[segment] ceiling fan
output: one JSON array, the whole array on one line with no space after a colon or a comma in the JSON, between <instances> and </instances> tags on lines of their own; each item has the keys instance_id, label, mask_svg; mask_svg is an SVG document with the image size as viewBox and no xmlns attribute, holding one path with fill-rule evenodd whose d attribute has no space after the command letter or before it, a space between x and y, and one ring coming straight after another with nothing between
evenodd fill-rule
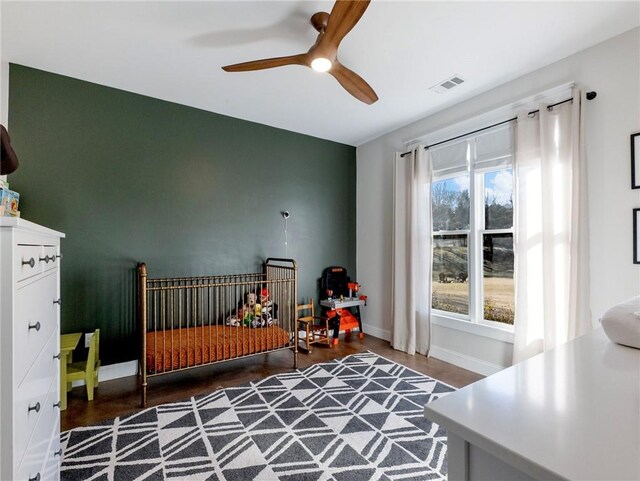
<instances>
[{"instance_id":1,"label":"ceiling fan","mask_svg":"<svg viewBox=\"0 0 640 481\"><path fill-rule=\"evenodd\" d=\"M259 70L290 65L300 65L309 67L318 72L327 72L335 78L348 92L359 100L367 104L372 104L378 100L376 93L361 77L340 63L337 57L338 48L343 38L347 35L360 19L368 7L370 0L337 0L330 14L325 12L317 12L310 19L311 24L319 33L315 43L308 52L296 55L251 61L222 67L226 72L237 72Z\"/></svg>"}]
</instances>

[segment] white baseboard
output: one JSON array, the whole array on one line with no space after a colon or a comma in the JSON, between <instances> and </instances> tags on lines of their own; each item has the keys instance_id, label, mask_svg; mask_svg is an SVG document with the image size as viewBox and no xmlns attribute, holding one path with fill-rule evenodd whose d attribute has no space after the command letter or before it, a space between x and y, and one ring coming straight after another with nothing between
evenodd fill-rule
<instances>
[{"instance_id":1,"label":"white baseboard","mask_svg":"<svg viewBox=\"0 0 640 481\"><path fill-rule=\"evenodd\" d=\"M451 350L432 345L429 352L430 356L479 374L486 376L496 373L506 368L502 366L492 363Z\"/></svg>"},{"instance_id":2,"label":"white baseboard","mask_svg":"<svg viewBox=\"0 0 640 481\"><path fill-rule=\"evenodd\" d=\"M116 364L101 366L99 372L99 382L107 381L130 376L137 374L137 368L138 364L137 360L130 361ZM72 386L82 386L86 383L82 380L78 381L74 381Z\"/></svg>"},{"instance_id":3,"label":"white baseboard","mask_svg":"<svg viewBox=\"0 0 640 481\"><path fill-rule=\"evenodd\" d=\"M363 322L363 330L365 334L369 334L375 337L388 341L390 341L391 337L389 330L380 328L375 326L369 325L365 322Z\"/></svg>"}]
</instances>

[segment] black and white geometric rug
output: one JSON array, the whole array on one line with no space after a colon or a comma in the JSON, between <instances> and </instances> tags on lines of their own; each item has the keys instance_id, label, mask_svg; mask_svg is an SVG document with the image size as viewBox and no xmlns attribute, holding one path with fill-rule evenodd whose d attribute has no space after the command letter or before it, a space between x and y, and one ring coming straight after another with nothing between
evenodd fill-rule
<instances>
[{"instance_id":1,"label":"black and white geometric rug","mask_svg":"<svg viewBox=\"0 0 640 481\"><path fill-rule=\"evenodd\" d=\"M291 481L446 480L446 431L423 417L424 404L455 390L450 386L372 353L367 352L312 366L306 369L277 375L242 386L223 389L182 402L162 405L98 425L73 429L62 434L62 480L140 480Z\"/></svg>"}]
</instances>

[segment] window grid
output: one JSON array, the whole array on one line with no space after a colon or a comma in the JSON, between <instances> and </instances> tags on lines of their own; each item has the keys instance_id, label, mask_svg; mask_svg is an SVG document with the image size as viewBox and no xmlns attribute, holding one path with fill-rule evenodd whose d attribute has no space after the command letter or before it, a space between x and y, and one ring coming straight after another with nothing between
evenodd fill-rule
<instances>
[{"instance_id":1,"label":"window grid","mask_svg":"<svg viewBox=\"0 0 640 481\"><path fill-rule=\"evenodd\" d=\"M485 229L485 173L507 169L513 169L512 155L499 166L477 167L475 161L477 157L476 144L476 138L469 138L467 142L467 170L440 176L434 176L433 183L449 179L453 179L461 175L469 174L469 199L470 203L469 224L469 229L432 231L433 246L435 250L435 238L439 236L459 236L466 235L467 239L468 285L468 293L469 297L468 314L464 314L432 308L436 314L487 326L504 329L513 328L513 326L502 322L484 319L484 236L488 234L511 234L513 240L513 217L510 228L503 228Z\"/></svg>"}]
</instances>

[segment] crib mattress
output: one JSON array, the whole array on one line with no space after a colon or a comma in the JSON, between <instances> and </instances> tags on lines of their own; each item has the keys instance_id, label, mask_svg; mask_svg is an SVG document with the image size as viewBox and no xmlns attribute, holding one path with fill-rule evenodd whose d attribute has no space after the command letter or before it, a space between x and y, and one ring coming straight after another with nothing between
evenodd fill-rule
<instances>
[{"instance_id":1,"label":"crib mattress","mask_svg":"<svg viewBox=\"0 0 640 481\"><path fill-rule=\"evenodd\" d=\"M235 327L219 325L214 325L150 332L146 333L146 349L147 371L150 375L244 356L288 346L290 340L290 334L285 330L276 326L254 329L246 327Z\"/></svg>"}]
</instances>

